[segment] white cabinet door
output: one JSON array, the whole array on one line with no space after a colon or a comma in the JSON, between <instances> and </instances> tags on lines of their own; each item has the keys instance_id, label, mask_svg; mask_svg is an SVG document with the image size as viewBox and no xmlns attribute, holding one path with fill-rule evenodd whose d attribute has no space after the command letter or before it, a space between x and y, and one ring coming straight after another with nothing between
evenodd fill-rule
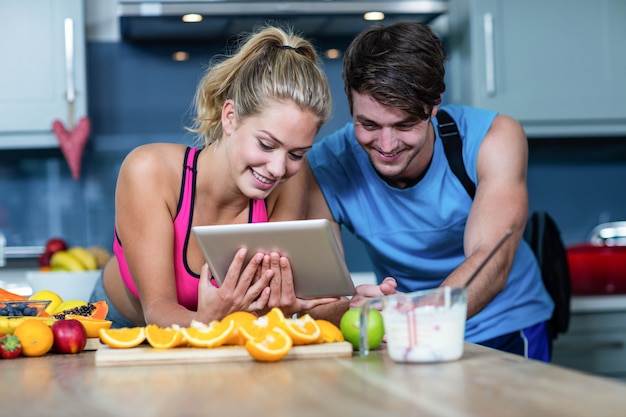
<instances>
[{"instance_id":1,"label":"white cabinet door","mask_svg":"<svg viewBox=\"0 0 626 417\"><path fill-rule=\"evenodd\" d=\"M496 0L451 0L451 31L450 46L452 81L451 101L491 109L513 116L522 122L529 136L574 136L626 134L626 4L624 0L530 0L518 1Z\"/></svg>"},{"instance_id":2,"label":"white cabinet door","mask_svg":"<svg viewBox=\"0 0 626 417\"><path fill-rule=\"evenodd\" d=\"M68 93L74 93L73 120L75 124L81 116L86 116L85 43L84 10L82 0L0 0L0 55L2 59L0 66L0 149L14 148L57 147L57 142L52 132L52 122L57 119L70 128L70 110ZM71 33L67 27L68 18L71 23ZM68 47L72 54L69 61L67 54Z\"/></svg>"}]
</instances>

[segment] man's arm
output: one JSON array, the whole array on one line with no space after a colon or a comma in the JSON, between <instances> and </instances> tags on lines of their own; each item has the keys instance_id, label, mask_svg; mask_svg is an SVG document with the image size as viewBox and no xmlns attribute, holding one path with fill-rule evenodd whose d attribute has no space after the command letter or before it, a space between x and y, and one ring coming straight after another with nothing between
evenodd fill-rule
<instances>
[{"instance_id":1,"label":"man's arm","mask_svg":"<svg viewBox=\"0 0 626 417\"><path fill-rule=\"evenodd\" d=\"M321 189L309 165L307 157L302 170L306 172L307 179L308 195L306 215L307 219L326 219L330 221L333 231L339 247L343 255L343 248L340 230L340 226L334 219Z\"/></svg>"},{"instance_id":2,"label":"man's arm","mask_svg":"<svg viewBox=\"0 0 626 417\"><path fill-rule=\"evenodd\" d=\"M466 259L441 285L462 286L481 262L509 229L513 230L513 234L494 256L471 284L468 297L468 317L475 315L485 307L505 287L515 254L523 234L528 214L528 197L526 181L528 154L527 139L521 125L512 118L502 115L497 115L480 148L477 160L478 181L476 195L467 222L464 237L464 247Z\"/></svg>"}]
</instances>

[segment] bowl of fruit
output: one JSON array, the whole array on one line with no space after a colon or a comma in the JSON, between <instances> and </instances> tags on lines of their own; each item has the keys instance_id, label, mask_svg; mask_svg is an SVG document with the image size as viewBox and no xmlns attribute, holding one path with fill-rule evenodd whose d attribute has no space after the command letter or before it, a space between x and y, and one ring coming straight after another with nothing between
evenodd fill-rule
<instances>
[{"instance_id":1,"label":"bowl of fruit","mask_svg":"<svg viewBox=\"0 0 626 417\"><path fill-rule=\"evenodd\" d=\"M18 317L25 316L34 316L32 317L40 316L51 302L51 300L27 300L5 301L0 300L0 316Z\"/></svg>"},{"instance_id":2,"label":"bowl of fruit","mask_svg":"<svg viewBox=\"0 0 626 417\"><path fill-rule=\"evenodd\" d=\"M46 241L45 249L39 260L40 269L26 272L26 279L34 294L46 290L54 292L65 300L88 300L97 280L101 274L101 270L112 255L102 246L92 246L86 247L69 244L61 238L53 238Z\"/></svg>"}]
</instances>

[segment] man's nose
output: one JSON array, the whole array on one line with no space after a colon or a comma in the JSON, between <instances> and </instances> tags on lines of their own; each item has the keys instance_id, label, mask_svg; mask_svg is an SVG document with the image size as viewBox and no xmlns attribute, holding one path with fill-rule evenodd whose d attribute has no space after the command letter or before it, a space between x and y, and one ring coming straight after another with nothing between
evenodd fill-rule
<instances>
[{"instance_id":1,"label":"man's nose","mask_svg":"<svg viewBox=\"0 0 626 417\"><path fill-rule=\"evenodd\" d=\"M389 127L383 127L380 131L379 146L380 150L384 152L389 152L393 150L395 145L394 134L394 130Z\"/></svg>"}]
</instances>

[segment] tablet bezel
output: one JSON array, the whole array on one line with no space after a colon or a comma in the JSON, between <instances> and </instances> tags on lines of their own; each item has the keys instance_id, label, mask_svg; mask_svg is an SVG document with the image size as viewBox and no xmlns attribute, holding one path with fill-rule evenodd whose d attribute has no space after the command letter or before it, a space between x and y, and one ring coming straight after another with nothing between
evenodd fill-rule
<instances>
[{"instance_id":1,"label":"tablet bezel","mask_svg":"<svg viewBox=\"0 0 626 417\"><path fill-rule=\"evenodd\" d=\"M288 257L292 267L296 296L303 299L323 297L350 296L355 295L355 287L328 220L324 219L314 219L310 220L301 220L255 223L201 226L192 226L192 231L201 249L214 278L221 285L236 252L244 246L249 249L243 266L247 265L253 254L259 251L266 253L276 251Z\"/></svg>"}]
</instances>

